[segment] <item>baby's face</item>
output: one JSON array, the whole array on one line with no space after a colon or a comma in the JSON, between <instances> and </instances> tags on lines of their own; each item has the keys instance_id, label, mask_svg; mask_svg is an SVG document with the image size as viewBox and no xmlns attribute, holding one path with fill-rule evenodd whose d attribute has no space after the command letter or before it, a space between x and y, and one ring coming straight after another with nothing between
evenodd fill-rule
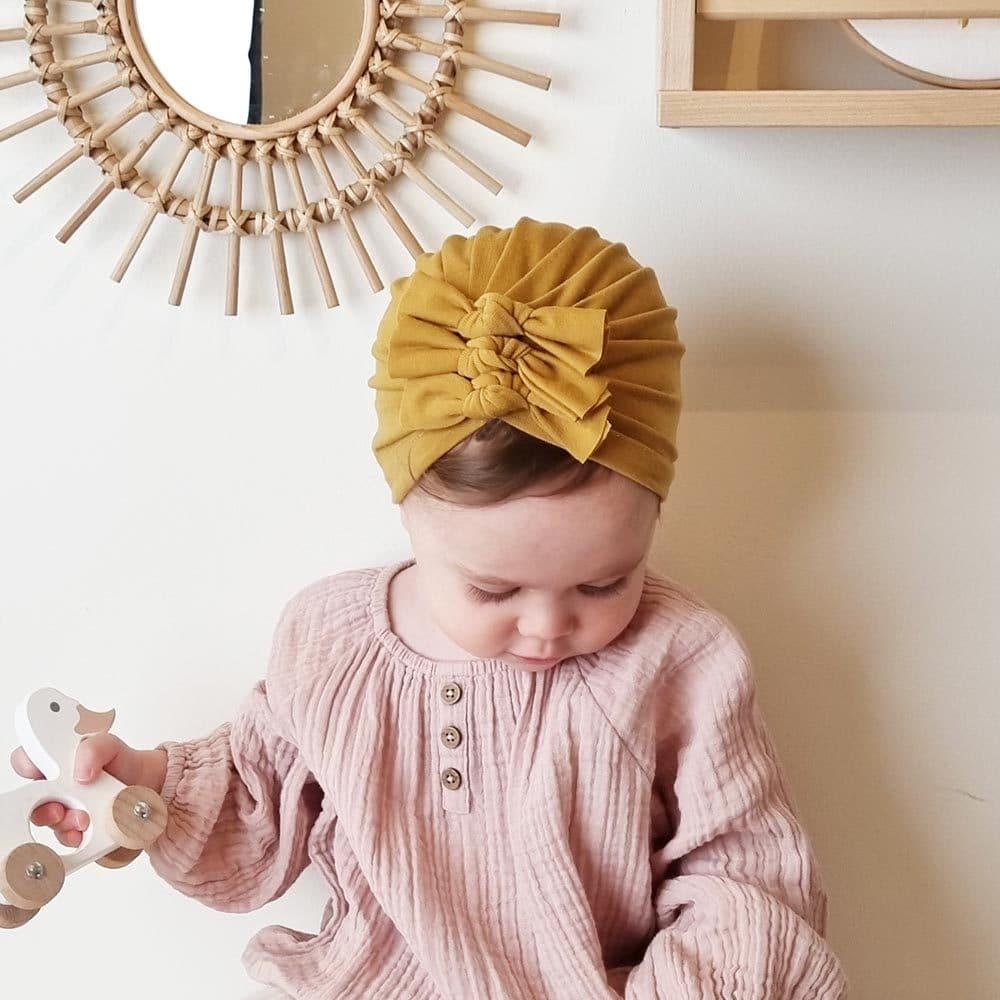
<instances>
[{"instance_id":1,"label":"baby's face","mask_svg":"<svg viewBox=\"0 0 1000 1000\"><path fill-rule=\"evenodd\" d=\"M584 486L564 494L519 497L499 504L476 508L443 503L415 490L403 503L403 518L415 552L424 607L445 637L473 658L500 658L516 668L532 671L549 669L562 659L599 650L614 640L632 620L641 598L645 567L659 511L659 500L652 492L619 475L602 469Z\"/></svg>"}]
</instances>

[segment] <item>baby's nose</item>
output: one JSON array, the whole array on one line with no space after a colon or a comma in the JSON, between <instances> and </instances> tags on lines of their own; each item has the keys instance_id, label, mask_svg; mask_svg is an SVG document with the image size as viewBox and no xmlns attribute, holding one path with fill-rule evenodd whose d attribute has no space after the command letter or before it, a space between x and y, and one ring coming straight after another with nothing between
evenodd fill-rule
<instances>
[{"instance_id":1,"label":"baby's nose","mask_svg":"<svg viewBox=\"0 0 1000 1000\"><path fill-rule=\"evenodd\" d=\"M575 623L572 614L565 610L557 608L540 608L522 616L518 624L518 631L525 638L548 642L563 638L572 633Z\"/></svg>"}]
</instances>

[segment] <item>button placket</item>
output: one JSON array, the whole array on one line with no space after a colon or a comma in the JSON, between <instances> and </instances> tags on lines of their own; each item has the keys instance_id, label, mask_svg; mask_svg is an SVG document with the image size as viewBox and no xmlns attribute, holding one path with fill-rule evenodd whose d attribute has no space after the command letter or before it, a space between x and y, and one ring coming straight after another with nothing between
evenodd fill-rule
<instances>
[{"instance_id":1,"label":"button placket","mask_svg":"<svg viewBox=\"0 0 1000 1000\"><path fill-rule=\"evenodd\" d=\"M438 780L444 809L451 812L468 813L471 807L468 752L469 742L468 722L470 700L467 685L460 681L446 680L439 683L436 699L436 717L433 721L432 737L436 747L436 758L438 762Z\"/></svg>"}]
</instances>

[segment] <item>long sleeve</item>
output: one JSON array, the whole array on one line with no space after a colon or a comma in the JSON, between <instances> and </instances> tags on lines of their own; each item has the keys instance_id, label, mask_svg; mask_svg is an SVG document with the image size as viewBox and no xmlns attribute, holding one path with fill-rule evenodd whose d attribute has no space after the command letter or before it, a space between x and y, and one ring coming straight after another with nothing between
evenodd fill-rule
<instances>
[{"instance_id":1,"label":"long sleeve","mask_svg":"<svg viewBox=\"0 0 1000 1000\"><path fill-rule=\"evenodd\" d=\"M308 865L308 835L318 815L323 795L299 754L288 717L288 705L294 689L296 642L296 611L290 604L276 630L266 679L256 684L233 721L223 724L204 739L163 744L168 754L166 778L162 794L169 811L168 829L149 852L154 870L174 887L216 909L234 912L251 911L282 895Z\"/></svg>"},{"instance_id":2,"label":"long sleeve","mask_svg":"<svg viewBox=\"0 0 1000 1000\"><path fill-rule=\"evenodd\" d=\"M846 993L846 981L836 958L825 942L826 898L807 837L795 816L785 777L758 710L752 673L744 647L725 624L707 643L667 671L656 693L656 769L653 792L653 888L658 930L639 965L628 975L625 1000L836 1000Z\"/></svg>"}]
</instances>

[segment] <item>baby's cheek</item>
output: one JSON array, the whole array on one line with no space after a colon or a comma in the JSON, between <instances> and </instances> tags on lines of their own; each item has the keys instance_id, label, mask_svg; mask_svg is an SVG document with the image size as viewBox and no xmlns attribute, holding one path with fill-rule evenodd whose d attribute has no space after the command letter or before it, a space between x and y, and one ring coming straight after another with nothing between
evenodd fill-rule
<instances>
[{"instance_id":1,"label":"baby's cheek","mask_svg":"<svg viewBox=\"0 0 1000 1000\"><path fill-rule=\"evenodd\" d=\"M601 616L599 622L601 633L597 638L601 645L607 645L619 636L627 627L635 613L635 603L631 601L614 602L614 606L607 609L606 613Z\"/></svg>"},{"instance_id":2,"label":"baby's cheek","mask_svg":"<svg viewBox=\"0 0 1000 1000\"><path fill-rule=\"evenodd\" d=\"M503 652L507 650L511 634L510 616L499 614L489 614L478 620L477 628L482 644L493 653Z\"/></svg>"},{"instance_id":3,"label":"baby's cheek","mask_svg":"<svg viewBox=\"0 0 1000 1000\"><path fill-rule=\"evenodd\" d=\"M453 619L454 626L452 636L465 649L479 657L488 658L506 650L507 635L502 616L497 615L486 608L477 606L463 608Z\"/></svg>"},{"instance_id":4,"label":"baby's cheek","mask_svg":"<svg viewBox=\"0 0 1000 1000\"><path fill-rule=\"evenodd\" d=\"M511 651L518 646L516 620L508 614L499 614L490 620L486 640L492 656Z\"/></svg>"}]
</instances>

